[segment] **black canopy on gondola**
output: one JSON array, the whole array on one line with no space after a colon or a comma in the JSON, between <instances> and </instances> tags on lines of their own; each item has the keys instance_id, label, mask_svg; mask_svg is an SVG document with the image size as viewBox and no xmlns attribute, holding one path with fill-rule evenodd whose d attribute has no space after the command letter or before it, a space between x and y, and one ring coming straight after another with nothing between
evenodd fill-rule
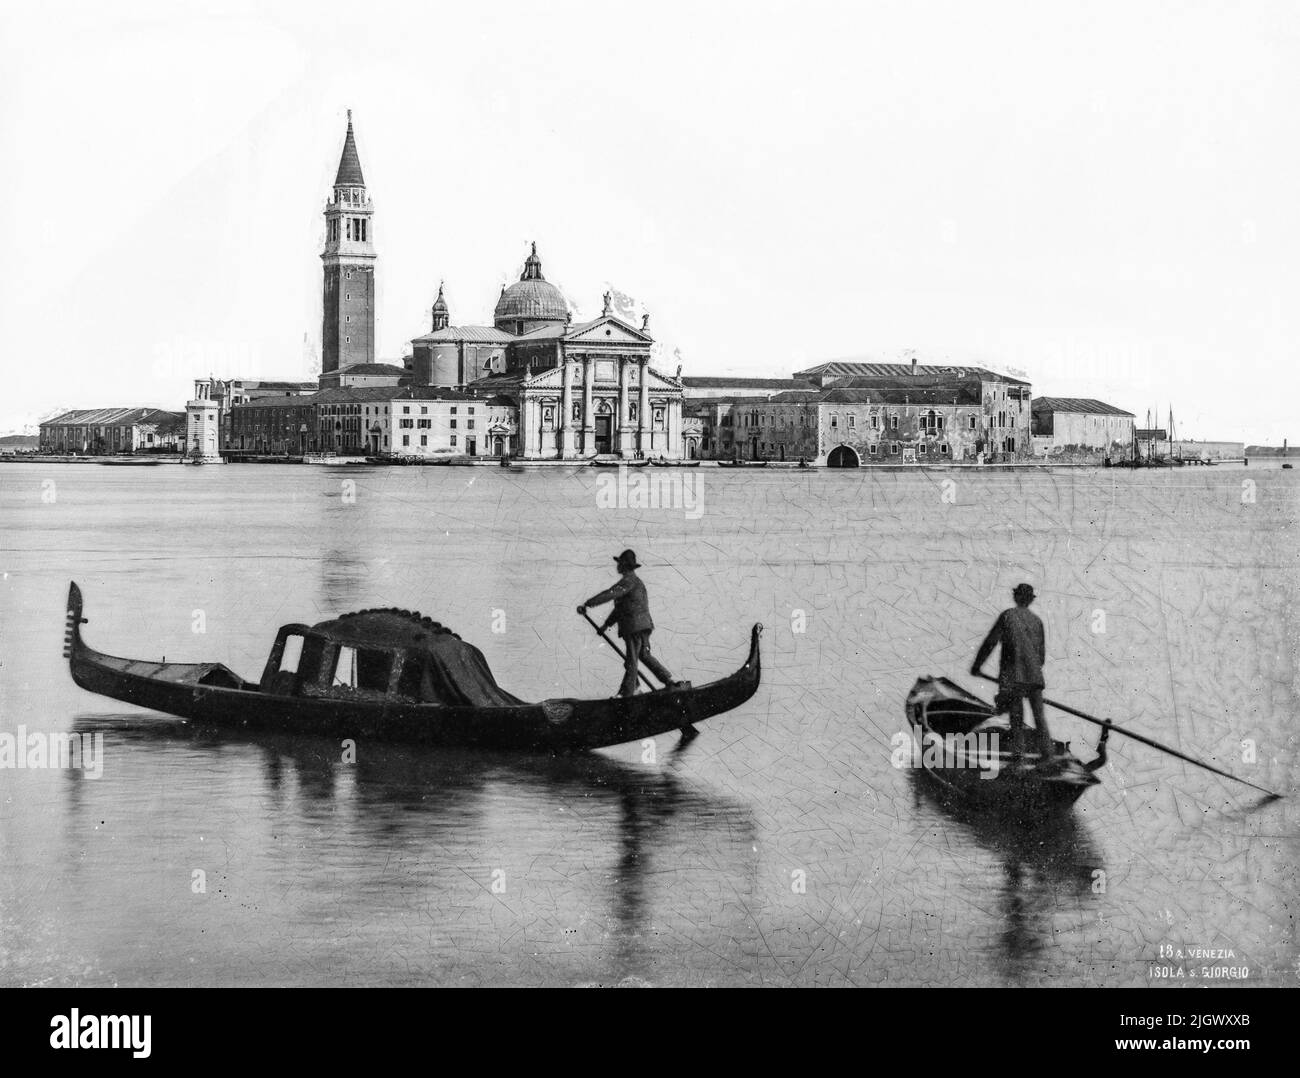
<instances>
[{"instance_id":1,"label":"black canopy on gondola","mask_svg":"<svg viewBox=\"0 0 1300 1078\"><path fill-rule=\"evenodd\" d=\"M349 689L361 693L396 694L425 703L482 707L518 706L524 702L498 685L482 653L447 627L417 612L389 608L358 611L309 627L293 624L281 628L261 682L265 691L310 695Z\"/></svg>"}]
</instances>

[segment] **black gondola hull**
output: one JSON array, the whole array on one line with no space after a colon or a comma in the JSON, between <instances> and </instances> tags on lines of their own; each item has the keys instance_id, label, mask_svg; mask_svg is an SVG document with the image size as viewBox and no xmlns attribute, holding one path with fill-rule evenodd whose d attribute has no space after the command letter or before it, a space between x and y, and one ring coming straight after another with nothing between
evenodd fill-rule
<instances>
[{"instance_id":1,"label":"black gondola hull","mask_svg":"<svg viewBox=\"0 0 1300 1078\"><path fill-rule=\"evenodd\" d=\"M254 683L240 681L218 664L161 664L118 658L95 651L81 640L82 600L76 584L70 588L65 652L74 682L86 691L197 722L238 729L263 730L345 738L517 751L568 751L615 745L668 733L736 708L753 696L760 682L759 624L752 629L749 655L743 666L730 676L699 687L667 690L608 700L556 699L516 706L476 707L267 694ZM220 680L236 680L237 685L204 683L217 671L225 672Z\"/></svg>"}]
</instances>

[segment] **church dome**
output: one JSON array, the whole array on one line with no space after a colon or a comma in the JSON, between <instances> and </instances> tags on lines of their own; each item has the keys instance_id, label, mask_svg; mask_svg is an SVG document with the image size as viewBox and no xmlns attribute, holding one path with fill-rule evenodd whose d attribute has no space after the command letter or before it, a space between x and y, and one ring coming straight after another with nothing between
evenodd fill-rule
<instances>
[{"instance_id":1,"label":"church dome","mask_svg":"<svg viewBox=\"0 0 1300 1078\"><path fill-rule=\"evenodd\" d=\"M531 322L566 322L569 316L567 305L559 289L544 279L535 242L520 279L503 290L494 312L494 319L498 328L511 329L506 323Z\"/></svg>"}]
</instances>

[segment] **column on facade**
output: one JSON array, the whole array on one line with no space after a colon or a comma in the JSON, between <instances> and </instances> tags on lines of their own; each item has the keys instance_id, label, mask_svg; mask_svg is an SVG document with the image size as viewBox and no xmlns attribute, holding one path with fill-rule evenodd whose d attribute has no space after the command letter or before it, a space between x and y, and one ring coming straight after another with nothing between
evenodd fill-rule
<instances>
[{"instance_id":1,"label":"column on facade","mask_svg":"<svg viewBox=\"0 0 1300 1078\"><path fill-rule=\"evenodd\" d=\"M562 359L562 398L559 417L556 427L558 456L562 458L574 456L572 413L573 399L572 366L567 357Z\"/></svg>"},{"instance_id":2,"label":"column on facade","mask_svg":"<svg viewBox=\"0 0 1300 1078\"><path fill-rule=\"evenodd\" d=\"M667 435L667 442L665 455L674 459L687 457L683 437L683 424L681 402L680 397L670 397L665 404L665 424Z\"/></svg>"},{"instance_id":3,"label":"column on facade","mask_svg":"<svg viewBox=\"0 0 1300 1078\"><path fill-rule=\"evenodd\" d=\"M540 426L537 420L538 414L538 407L536 401L529 394L522 394L519 412L519 449L522 456L526 458L534 458L540 455L538 446L536 442Z\"/></svg>"},{"instance_id":4,"label":"column on facade","mask_svg":"<svg viewBox=\"0 0 1300 1078\"><path fill-rule=\"evenodd\" d=\"M620 356L617 360L618 366L618 397L616 427L618 442L618 455L623 458L631 458L634 454L632 428L629 417L629 389L628 382L631 363L627 357Z\"/></svg>"},{"instance_id":5,"label":"column on facade","mask_svg":"<svg viewBox=\"0 0 1300 1078\"><path fill-rule=\"evenodd\" d=\"M639 389L637 436L637 446L643 456L649 455L652 443L651 418L649 414L648 363L647 357L638 357ZM651 433L651 438L647 438L647 432Z\"/></svg>"},{"instance_id":6,"label":"column on facade","mask_svg":"<svg viewBox=\"0 0 1300 1078\"><path fill-rule=\"evenodd\" d=\"M583 456L595 456L595 427L593 409L594 362L591 355L582 356L583 368L582 429L581 450Z\"/></svg>"}]
</instances>

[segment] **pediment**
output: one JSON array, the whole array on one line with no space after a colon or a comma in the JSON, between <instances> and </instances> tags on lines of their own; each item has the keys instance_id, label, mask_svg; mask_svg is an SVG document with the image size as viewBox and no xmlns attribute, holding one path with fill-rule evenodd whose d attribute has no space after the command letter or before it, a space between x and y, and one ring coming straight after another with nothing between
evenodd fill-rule
<instances>
[{"instance_id":1,"label":"pediment","mask_svg":"<svg viewBox=\"0 0 1300 1078\"><path fill-rule=\"evenodd\" d=\"M637 344L649 345L654 342L652 338L614 316L610 315L601 317L565 335L564 340L567 344L612 344L616 345Z\"/></svg>"},{"instance_id":2,"label":"pediment","mask_svg":"<svg viewBox=\"0 0 1300 1078\"><path fill-rule=\"evenodd\" d=\"M561 389L563 384L563 367L555 367L543 370L531 377L523 380L523 386L532 389Z\"/></svg>"},{"instance_id":3,"label":"pediment","mask_svg":"<svg viewBox=\"0 0 1300 1078\"><path fill-rule=\"evenodd\" d=\"M652 368L647 368L647 388L652 391L657 389L682 391L682 387L679 381L669 376L663 374Z\"/></svg>"}]
</instances>

